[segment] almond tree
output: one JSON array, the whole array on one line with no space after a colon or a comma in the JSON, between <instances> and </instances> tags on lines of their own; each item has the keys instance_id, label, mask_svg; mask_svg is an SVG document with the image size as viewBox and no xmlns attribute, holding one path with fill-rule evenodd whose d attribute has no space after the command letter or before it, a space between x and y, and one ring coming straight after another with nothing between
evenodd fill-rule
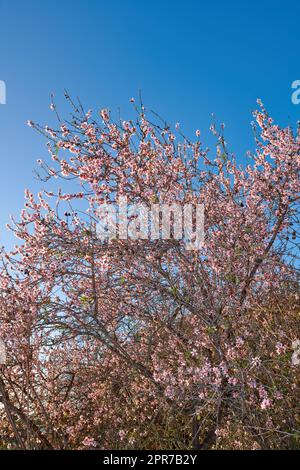
<instances>
[{"instance_id":1,"label":"almond tree","mask_svg":"<svg viewBox=\"0 0 300 470\"><path fill-rule=\"evenodd\" d=\"M159 116L146 113L144 106L137 106L134 120L114 122L106 108L100 111L100 123L67 96L73 109L71 119L63 121L51 103L59 121L58 129L44 128L30 121L30 125L47 136L52 163L41 160L39 177L50 186L36 197L26 189L26 202L20 221L13 221L10 227L22 242L11 254L3 253L3 274L1 280L1 333L8 346L8 364L1 369L0 388L4 419L1 431L7 441L18 447L69 448L93 447L106 448L287 448L298 445L299 419L293 399L298 386L297 366L291 362L292 344L299 334L299 298L297 289L299 198L300 132L276 127L262 105L256 114L256 152L248 154L248 164L241 166L227 149L223 128L210 127L217 141L216 157L203 147L198 130L195 142L182 135L178 124L173 131ZM184 239L177 239L172 230L169 239L101 239L97 230L100 224L99 205L117 203L120 196L126 196L129 204L142 204L150 209L155 204L205 204L205 244L198 250L188 250ZM62 179L63 189L56 183ZM132 215L129 224L136 223Z\"/></svg>"}]
</instances>

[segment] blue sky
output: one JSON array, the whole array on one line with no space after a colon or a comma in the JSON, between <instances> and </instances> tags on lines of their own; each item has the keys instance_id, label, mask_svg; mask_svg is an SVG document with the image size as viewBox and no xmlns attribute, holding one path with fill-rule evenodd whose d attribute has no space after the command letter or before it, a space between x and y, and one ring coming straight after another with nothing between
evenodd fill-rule
<instances>
[{"instance_id":1,"label":"blue sky","mask_svg":"<svg viewBox=\"0 0 300 470\"><path fill-rule=\"evenodd\" d=\"M123 117L129 116L129 99L141 90L146 105L163 115L171 124L179 121L187 133L200 127L203 137L207 137L213 111L218 121L226 123L226 136L232 151L236 152L241 162L245 161L245 151L253 145L250 125L257 98L261 98L276 120L283 125L296 123L300 118L300 107L291 103L291 83L300 77L300 36L299 31L300 3L296 1L212 1L120 0L114 1L92 0L0 0L0 79L5 81L7 88L7 105L0 105L0 148L1 170L0 199L0 239L2 244L10 244L10 239L4 227L11 213L17 215L23 204L24 187L39 190L41 184L34 180L33 172L37 159L46 157L45 140L25 125L28 118L43 124L51 124L53 118L49 106L49 94L54 91L59 106L64 109L63 91L66 87L73 96L79 95L86 108L108 107L114 111L120 106Z\"/></svg>"}]
</instances>

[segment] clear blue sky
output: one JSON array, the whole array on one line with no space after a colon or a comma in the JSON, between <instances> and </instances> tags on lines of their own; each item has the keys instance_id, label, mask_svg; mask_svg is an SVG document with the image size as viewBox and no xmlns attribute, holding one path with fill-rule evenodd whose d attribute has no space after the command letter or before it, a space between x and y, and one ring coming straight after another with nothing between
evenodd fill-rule
<instances>
[{"instance_id":1,"label":"clear blue sky","mask_svg":"<svg viewBox=\"0 0 300 470\"><path fill-rule=\"evenodd\" d=\"M231 147L243 162L246 150L252 146L252 136L250 127L251 111L256 107L256 98L260 97L275 118L281 125L294 124L300 117L300 106L291 104L291 83L300 77L300 2L295 0L287 2L271 0L251 1L147 0L59 0L0 0L0 79L7 83L7 105L0 105L0 147L1 169L0 200L0 243L8 243L9 237L4 228L10 214L18 214L23 204L24 186L38 190L39 183L35 182L32 171L36 164L36 159L46 157L45 141L26 125L27 118L43 124L51 124L52 114L49 108L49 96L52 91L56 94L58 104L63 105L63 91L66 87L72 95L78 95L87 108L109 107L115 111L120 105L124 118L129 108L129 99L141 89L146 105L156 110L170 122L179 121L188 132L199 127L206 137L213 111L218 121L225 121L227 138Z\"/></svg>"}]
</instances>

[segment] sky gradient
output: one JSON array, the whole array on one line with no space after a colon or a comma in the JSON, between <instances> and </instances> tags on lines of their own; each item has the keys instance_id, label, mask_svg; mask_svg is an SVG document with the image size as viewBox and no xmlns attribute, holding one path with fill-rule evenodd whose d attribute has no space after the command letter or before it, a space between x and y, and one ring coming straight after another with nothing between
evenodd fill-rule
<instances>
[{"instance_id":1,"label":"sky gradient","mask_svg":"<svg viewBox=\"0 0 300 470\"><path fill-rule=\"evenodd\" d=\"M10 245L11 237L4 228L11 214L17 215L23 205L24 188L29 187L36 192L42 184L34 180L33 172L37 159L47 157L44 139L25 125L28 119L44 124L51 124L54 118L49 108L51 91L55 93L58 106L65 111L63 92L66 87L72 96L79 96L86 108L96 109L108 107L114 111L120 106L122 117L128 117L130 108L129 99L141 90L146 106L158 112L171 123L179 121L188 134L197 128L201 129L204 140L210 142L208 130L211 120L211 113L215 113L217 122L226 122L226 137L232 151L244 162L246 150L254 146L250 124L257 97L261 98L273 117L282 125L295 125L300 118L300 106L291 103L291 83L300 78L300 41L299 28L300 6L298 1L271 1L251 2L221 1L207 2L187 0L183 1L151 1L55 0L0 0L0 79L5 81L7 89L7 104L0 106L0 148L1 170L0 201L0 244Z\"/></svg>"}]
</instances>

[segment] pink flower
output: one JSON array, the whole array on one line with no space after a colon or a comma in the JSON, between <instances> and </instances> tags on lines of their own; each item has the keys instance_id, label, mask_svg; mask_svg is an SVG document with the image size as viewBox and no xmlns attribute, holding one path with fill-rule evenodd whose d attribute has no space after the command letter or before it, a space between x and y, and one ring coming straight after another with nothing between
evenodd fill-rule
<instances>
[{"instance_id":1,"label":"pink flower","mask_svg":"<svg viewBox=\"0 0 300 470\"><path fill-rule=\"evenodd\" d=\"M100 112L101 118L102 116L103 121L107 122L109 119L109 110L105 108L101 110Z\"/></svg>"},{"instance_id":2,"label":"pink flower","mask_svg":"<svg viewBox=\"0 0 300 470\"><path fill-rule=\"evenodd\" d=\"M97 443L94 439L94 438L89 437L85 437L83 441L82 440L82 444L86 447L97 447Z\"/></svg>"},{"instance_id":3,"label":"pink flower","mask_svg":"<svg viewBox=\"0 0 300 470\"><path fill-rule=\"evenodd\" d=\"M270 399L266 398L264 399L263 399L260 406L263 410L271 407L272 404Z\"/></svg>"},{"instance_id":4,"label":"pink flower","mask_svg":"<svg viewBox=\"0 0 300 470\"><path fill-rule=\"evenodd\" d=\"M284 346L281 342L277 342L276 345L276 351L278 355L279 355L285 352L286 350L286 346Z\"/></svg>"},{"instance_id":5,"label":"pink flower","mask_svg":"<svg viewBox=\"0 0 300 470\"><path fill-rule=\"evenodd\" d=\"M121 441L124 440L125 436L126 436L126 432L124 430L120 430L119 433L118 433L121 440Z\"/></svg>"}]
</instances>

